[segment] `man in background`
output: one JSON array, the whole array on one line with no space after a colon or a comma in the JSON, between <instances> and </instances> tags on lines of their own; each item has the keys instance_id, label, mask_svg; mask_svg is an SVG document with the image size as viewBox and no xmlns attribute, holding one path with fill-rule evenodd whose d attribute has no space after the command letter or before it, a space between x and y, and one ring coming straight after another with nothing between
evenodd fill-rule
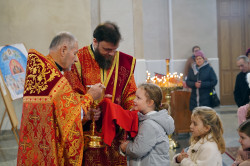
<instances>
[{"instance_id":1,"label":"man in background","mask_svg":"<svg viewBox=\"0 0 250 166\"><path fill-rule=\"evenodd\" d=\"M70 70L73 63L77 62L78 43L76 38L68 32L62 32L54 37L50 45L48 56L44 56L35 50L30 49L28 55L24 92L23 99L23 108L21 125L20 130L20 136L17 161L17 165L82 165L83 147L84 145L82 124L81 117L81 110L86 114L94 100L100 98L104 87L101 83L93 85L84 96L74 92L69 82L63 75Z\"/></svg>"},{"instance_id":2,"label":"man in background","mask_svg":"<svg viewBox=\"0 0 250 166\"><path fill-rule=\"evenodd\" d=\"M249 103L249 100L250 90L248 85L246 76L249 71L249 60L247 56L243 55L242 55L237 58L237 65L239 68L241 72L237 75L235 84L234 93L234 98L237 105L239 107Z\"/></svg>"}]
</instances>

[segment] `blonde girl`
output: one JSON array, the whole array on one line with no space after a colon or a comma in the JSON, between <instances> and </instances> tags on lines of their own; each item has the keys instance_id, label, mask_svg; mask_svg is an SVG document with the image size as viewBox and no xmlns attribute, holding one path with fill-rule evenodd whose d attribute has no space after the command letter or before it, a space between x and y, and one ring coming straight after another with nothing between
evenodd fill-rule
<instances>
[{"instance_id":1,"label":"blonde girl","mask_svg":"<svg viewBox=\"0 0 250 166\"><path fill-rule=\"evenodd\" d=\"M190 141L191 144L186 154L183 150L180 154L175 155L173 159L174 165L189 166L222 166L222 159L221 154L225 152L225 142L223 136L223 127L221 121L219 117L213 109L209 107L196 107L193 111L191 118L191 123L190 128L192 135Z\"/></svg>"}]
</instances>

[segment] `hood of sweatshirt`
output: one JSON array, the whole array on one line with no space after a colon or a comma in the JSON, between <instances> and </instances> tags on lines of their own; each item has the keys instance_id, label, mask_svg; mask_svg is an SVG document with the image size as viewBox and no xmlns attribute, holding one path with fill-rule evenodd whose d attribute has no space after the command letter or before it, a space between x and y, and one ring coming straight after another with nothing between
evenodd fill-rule
<instances>
[{"instance_id":1,"label":"hood of sweatshirt","mask_svg":"<svg viewBox=\"0 0 250 166\"><path fill-rule=\"evenodd\" d=\"M160 125L168 135L173 133L175 128L174 123L174 122L173 118L169 115L168 116L168 111L165 109L161 110L160 111L153 114L147 115L143 115L142 113L138 112L139 123L140 122L148 119L150 119L154 121Z\"/></svg>"}]
</instances>

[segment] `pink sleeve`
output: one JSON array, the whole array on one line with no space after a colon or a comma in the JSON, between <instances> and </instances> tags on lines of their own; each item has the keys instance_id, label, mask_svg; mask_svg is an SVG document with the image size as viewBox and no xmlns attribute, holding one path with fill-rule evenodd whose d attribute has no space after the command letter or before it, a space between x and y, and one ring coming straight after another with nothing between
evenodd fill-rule
<instances>
[{"instance_id":1,"label":"pink sleeve","mask_svg":"<svg viewBox=\"0 0 250 166\"><path fill-rule=\"evenodd\" d=\"M238 119L238 123L239 125L246 120L246 115L248 110L249 104L246 104L246 105L239 107L237 113Z\"/></svg>"}]
</instances>

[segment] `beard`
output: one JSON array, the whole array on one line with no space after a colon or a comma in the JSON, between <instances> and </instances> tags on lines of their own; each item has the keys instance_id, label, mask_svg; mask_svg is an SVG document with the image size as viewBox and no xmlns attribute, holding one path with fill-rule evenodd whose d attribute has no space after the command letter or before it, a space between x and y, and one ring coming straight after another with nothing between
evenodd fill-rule
<instances>
[{"instance_id":1,"label":"beard","mask_svg":"<svg viewBox=\"0 0 250 166\"><path fill-rule=\"evenodd\" d=\"M94 56L97 63L98 63L99 67L106 70L110 68L112 64L113 60L113 56L108 56L107 58L99 52L99 48L97 47L94 52Z\"/></svg>"}]
</instances>

